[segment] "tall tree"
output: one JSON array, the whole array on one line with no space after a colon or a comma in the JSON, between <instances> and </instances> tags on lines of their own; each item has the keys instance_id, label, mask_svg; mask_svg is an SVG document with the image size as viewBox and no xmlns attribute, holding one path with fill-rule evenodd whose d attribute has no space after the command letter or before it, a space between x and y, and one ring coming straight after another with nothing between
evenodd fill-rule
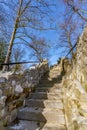
<instances>
[{"instance_id":1,"label":"tall tree","mask_svg":"<svg viewBox=\"0 0 87 130\"><path fill-rule=\"evenodd\" d=\"M28 41L32 40L31 33L31 31L36 30L43 30L52 29L52 27L51 26L44 28L45 22L46 24L46 18L48 21L49 13L49 7L52 6L54 6L47 1L45 0L39 0L41 1L35 0L16 0L17 8L17 15L15 15L15 19L14 26L10 41L7 53L5 60L5 63L9 62L12 50L12 49L14 42L17 42L26 43L27 39ZM4 65L3 70L7 69L6 68ZM10 0L8 3L8 5L10 1L11 2ZM13 3L14 5L14 2ZM48 17L45 17L46 16Z\"/></svg>"}]
</instances>

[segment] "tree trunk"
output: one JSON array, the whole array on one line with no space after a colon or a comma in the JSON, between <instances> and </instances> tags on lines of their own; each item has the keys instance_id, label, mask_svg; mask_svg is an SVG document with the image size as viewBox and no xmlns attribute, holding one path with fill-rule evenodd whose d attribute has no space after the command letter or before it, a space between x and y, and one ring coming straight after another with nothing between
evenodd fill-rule
<instances>
[{"instance_id":1,"label":"tree trunk","mask_svg":"<svg viewBox=\"0 0 87 130\"><path fill-rule=\"evenodd\" d=\"M8 49L7 54L5 60L6 61L3 63L7 63L11 60L10 59L11 54L14 41L17 29L18 29L18 23L21 21L19 21L21 14L21 9L23 2L23 0L18 1L20 2L20 6L18 10L17 16L15 22L14 27L11 38ZM6 71L7 70L7 66L3 66L3 69L1 70Z\"/></svg>"},{"instance_id":2,"label":"tree trunk","mask_svg":"<svg viewBox=\"0 0 87 130\"><path fill-rule=\"evenodd\" d=\"M5 63L7 63L11 60L10 59L11 54L14 41L16 32L17 31L18 23L19 18L17 17L15 21L14 29L13 30L10 42L7 53L5 60L4 64ZM4 65L2 70L5 71L7 70L7 67L8 66Z\"/></svg>"}]
</instances>

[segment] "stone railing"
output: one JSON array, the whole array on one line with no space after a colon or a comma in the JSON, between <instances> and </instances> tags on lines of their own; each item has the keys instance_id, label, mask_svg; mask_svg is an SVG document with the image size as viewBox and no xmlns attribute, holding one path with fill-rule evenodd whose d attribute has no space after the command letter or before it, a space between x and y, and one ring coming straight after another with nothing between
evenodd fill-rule
<instances>
[{"instance_id":1,"label":"stone railing","mask_svg":"<svg viewBox=\"0 0 87 130\"><path fill-rule=\"evenodd\" d=\"M77 47L77 52L75 61L73 61L73 68L71 66L70 71L66 69L67 67L65 63L65 66L66 74L63 79L62 86L63 84L63 100L65 111L65 116L67 127L68 130L86 130L87 128L87 27L86 27L83 34L82 35L79 40Z\"/></svg>"},{"instance_id":2,"label":"stone railing","mask_svg":"<svg viewBox=\"0 0 87 130\"><path fill-rule=\"evenodd\" d=\"M34 67L29 68L31 69L26 70L22 73L17 74L13 74L7 75L7 78L3 77L1 77L0 78L0 124L3 124L5 126L9 124L15 120L17 116L17 108L18 108L25 105L25 101L26 97L28 97L31 92L34 91L35 88L38 84L41 78L44 74L45 73L48 71L49 67L48 68L48 63L47 61L43 61L43 62L39 64ZM4 76L6 74L2 75Z\"/></svg>"}]
</instances>

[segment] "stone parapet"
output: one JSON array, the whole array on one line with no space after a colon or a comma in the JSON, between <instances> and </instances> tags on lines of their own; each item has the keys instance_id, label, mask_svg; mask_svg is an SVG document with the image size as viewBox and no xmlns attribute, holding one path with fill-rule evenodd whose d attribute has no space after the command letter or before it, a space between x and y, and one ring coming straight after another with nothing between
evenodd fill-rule
<instances>
[{"instance_id":1,"label":"stone parapet","mask_svg":"<svg viewBox=\"0 0 87 130\"><path fill-rule=\"evenodd\" d=\"M24 72L16 74L10 73L9 74L5 73L8 75L3 74L3 76L0 76L0 120L1 120L0 124L3 124L5 126L9 124L15 120L17 116L17 109L20 107L25 105L25 101L26 97L30 97L29 96L32 91L34 91L35 88L38 84L41 78L44 74L45 73L49 70L48 63L46 60L41 63L24 71Z\"/></svg>"}]
</instances>

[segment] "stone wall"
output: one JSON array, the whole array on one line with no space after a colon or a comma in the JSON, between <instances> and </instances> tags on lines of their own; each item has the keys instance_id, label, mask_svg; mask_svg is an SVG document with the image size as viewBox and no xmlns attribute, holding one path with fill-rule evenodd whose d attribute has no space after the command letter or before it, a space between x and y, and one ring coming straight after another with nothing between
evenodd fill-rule
<instances>
[{"instance_id":1,"label":"stone wall","mask_svg":"<svg viewBox=\"0 0 87 130\"><path fill-rule=\"evenodd\" d=\"M25 105L25 101L26 97L28 97L32 91L34 91L35 88L38 84L41 78L44 74L49 69L48 67L48 63L47 61L43 61L42 63L35 66L36 67L30 67L32 68L28 69L21 73L16 74L12 74L12 73L7 74L7 77L4 73L2 78L0 75L0 124L3 124L5 126L12 122L16 119L17 113L17 108L21 107L21 106Z\"/></svg>"},{"instance_id":2,"label":"stone wall","mask_svg":"<svg viewBox=\"0 0 87 130\"><path fill-rule=\"evenodd\" d=\"M87 28L86 26L83 33L79 39L79 41L77 45L77 52L76 57L77 58L73 59L73 69L71 65L70 71L66 69L66 74L63 79L62 86L63 84L63 99L65 111L65 116L67 127L68 130L87 130ZM65 64L66 67L64 68L67 68L67 65Z\"/></svg>"},{"instance_id":3,"label":"stone wall","mask_svg":"<svg viewBox=\"0 0 87 130\"><path fill-rule=\"evenodd\" d=\"M77 74L77 78L81 83L87 92L87 28L86 26L82 35L79 40L79 42L77 46L77 54L76 61L77 59L76 68Z\"/></svg>"}]
</instances>

